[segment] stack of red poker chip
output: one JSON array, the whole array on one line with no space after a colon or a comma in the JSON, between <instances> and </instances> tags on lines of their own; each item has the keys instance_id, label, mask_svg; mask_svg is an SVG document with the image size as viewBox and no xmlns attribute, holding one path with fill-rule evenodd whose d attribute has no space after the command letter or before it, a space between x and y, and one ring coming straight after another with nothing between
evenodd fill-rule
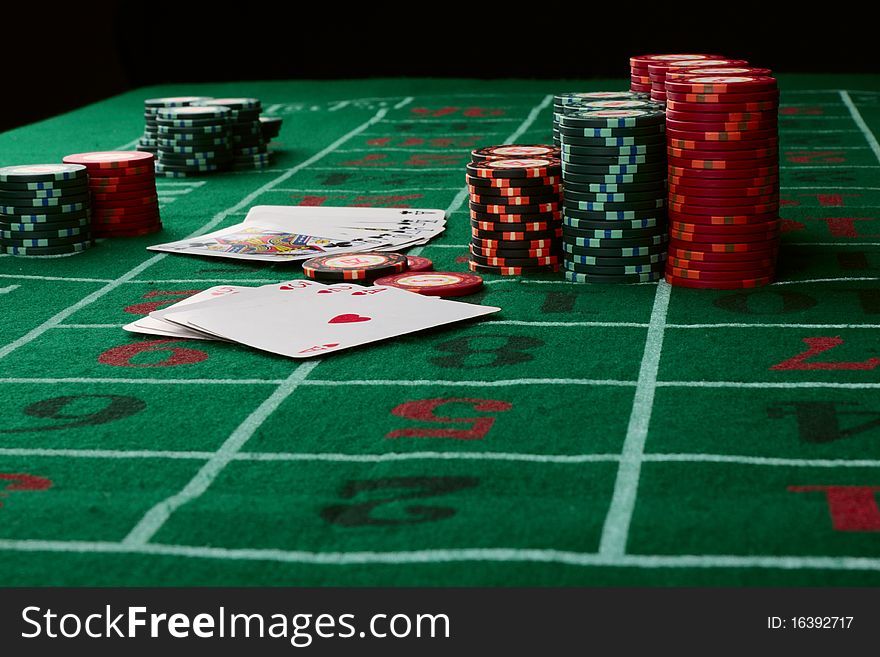
<instances>
[{"instance_id":1,"label":"stack of red poker chip","mask_svg":"<svg viewBox=\"0 0 880 657\"><path fill-rule=\"evenodd\" d=\"M504 275L558 271L560 262L562 189L560 149L551 145L503 145L477 149L472 152L472 162L468 165L466 178L470 195L471 242L468 265L471 271Z\"/></svg>"},{"instance_id":2,"label":"stack of red poker chip","mask_svg":"<svg viewBox=\"0 0 880 657\"><path fill-rule=\"evenodd\" d=\"M110 151L74 154L64 157L63 161L68 164L79 164L85 166L88 171L92 213L91 218L92 233L94 237L131 237L147 235L161 230L162 226L160 217L154 170L154 157L150 152L134 151Z\"/></svg>"},{"instance_id":3,"label":"stack of red poker chip","mask_svg":"<svg viewBox=\"0 0 880 657\"><path fill-rule=\"evenodd\" d=\"M744 60L736 60L725 58L705 58L707 59L691 60L667 61L652 62L648 66L651 97L653 101L664 103L666 99L665 85L668 73L680 70L710 68L720 66L747 66L748 62Z\"/></svg>"},{"instance_id":4,"label":"stack of red poker chip","mask_svg":"<svg viewBox=\"0 0 880 657\"><path fill-rule=\"evenodd\" d=\"M653 64L679 62L697 62L703 60L718 60L723 59L720 55L698 54L651 54L630 57L631 79L631 91L643 93L651 93L653 89L649 65Z\"/></svg>"},{"instance_id":5,"label":"stack of red poker chip","mask_svg":"<svg viewBox=\"0 0 880 657\"><path fill-rule=\"evenodd\" d=\"M732 289L756 287L773 281L779 241L778 92L776 80L768 76L695 75L684 79L667 80L667 139L669 162L669 194L670 244L665 281L678 286L717 289Z\"/></svg>"}]
</instances>

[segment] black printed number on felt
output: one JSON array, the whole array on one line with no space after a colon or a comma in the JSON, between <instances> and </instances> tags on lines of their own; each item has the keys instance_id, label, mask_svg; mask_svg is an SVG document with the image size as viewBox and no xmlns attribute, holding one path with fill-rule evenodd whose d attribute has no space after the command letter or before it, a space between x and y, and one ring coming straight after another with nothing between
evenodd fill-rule
<instances>
[{"instance_id":1,"label":"black printed number on felt","mask_svg":"<svg viewBox=\"0 0 880 657\"><path fill-rule=\"evenodd\" d=\"M51 431L104 424L129 417L145 409L147 405L144 401L135 397L118 395L71 395L46 399L31 404L23 410L26 415L37 418L70 421L62 423L35 427L0 429L4 433ZM101 408L84 413L64 412L75 402L90 399L103 400L104 404Z\"/></svg>"},{"instance_id":2,"label":"black printed number on felt","mask_svg":"<svg viewBox=\"0 0 880 657\"><path fill-rule=\"evenodd\" d=\"M441 367L464 369L477 369L488 367L515 365L533 360L534 356L526 351L544 346L544 341L532 337L497 335L488 334L457 338L437 344L434 348L438 351L449 353L450 355L430 358L432 363Z\"/></svg>"},{"instance_id":3,"label":"black printed number on felt","mask_svg":"<svg viewBox=\"0 0 880 657\"><path fill-rule=\"evenodd\" d=\"M416 477L396 477L366 480L357 480L346 482L339 494L344 499L351 499L363 496L367 496L376 491L393 491L390 496L358 503L334 505L323 509L321 513L322 518L328 522L345 527L409 525L446 519L454 515L457 511L452 507L414 504L403 507L405 515L401 517L383 517L378 513L373 513L381 506L412 499L431 497L447 494L478 486L478 478L449 476L433 477L418 476Z\"/></svg>"}]
</instances>

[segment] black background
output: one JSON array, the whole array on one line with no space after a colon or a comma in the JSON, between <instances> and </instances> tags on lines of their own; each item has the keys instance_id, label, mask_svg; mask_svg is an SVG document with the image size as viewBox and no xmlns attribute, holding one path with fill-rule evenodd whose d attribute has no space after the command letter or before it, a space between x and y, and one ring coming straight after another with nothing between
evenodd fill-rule
<instances>
[{"instance_id":1,"label":"black background","mask_svg":"<svg viewBox=\"0 0 880 657\"><path fill-rule=\"evenodd\" d=\"M679 3L648 7L616 0L594 3L543 3L542 8L526 3L374 3L354 9L335 3L188 3L175 0L121 2L99 0L88 2L6 4L4 11L3 61L0 85L3 95L0 130L28 123L141 86L173 82L310 78L321 79L405 76L442 77L583 79L627 76L629 55L656 52L707 52L746 59L779 72L880 73L873 27L848 3L811 13L804 5L725 3Z\"/></svg>"}]
</instances>

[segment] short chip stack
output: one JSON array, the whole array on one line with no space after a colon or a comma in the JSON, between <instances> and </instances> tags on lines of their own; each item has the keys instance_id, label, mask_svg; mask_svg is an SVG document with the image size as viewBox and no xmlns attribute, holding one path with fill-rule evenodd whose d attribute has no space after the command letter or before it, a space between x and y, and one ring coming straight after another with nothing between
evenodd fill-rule
<instances>
[{"instance_id":1,"label":"short chip stack","mask_svg":"<svg viewBox=\"0 0 880 657\"><path fill-rule=\"evenodd\" d=\"M259 121L263 138L267 144L279 136L283 119L279 117L266 117L260 116Z\"/></svg>"},{"instance_id":2,"label":"short chip stack","mask_svg":"<svg viewBox=\"0 0 880 657\"><path fill-rule=\"evenodd\" d=\"M231 154L231 162L233 170L243 170L264 168L270 164L270 155L260 119L261 107L261 101L256 98L219 98L201 102L197 104L204 107L223 108L228 108L229 130Z\"/></svg>"},{"instance_id":3,"label":"short chip stack","mask_svg":"<svg viewBox=\"0 0 880 657\"><path fill-rule=\"evenodd\" d=\"M60 256L84 251L92 245L89 215L88 175L85 166L62 164L13 166L0 168L0 252L20 256Z\"/></svg>"},{"instance_id":4,"label":"short chip stack","mask_svg":"<svg viewBox=\"0 0 880 657\"><path fill-rule=\"evenodd\" d=\"M563 198L563 269L567 280L582 283L633 283L659 280L663 275L667 238L665 130L665 113L652 101L598 101L580 111L562 116L559 123L562 142Z\"/></svg>"},{"instance_id":5,"label":"short chip stack","mask_svg":"<svg viewBox=\"0 0 880 657\"><path fill-rule=\"evenodd\" d=\"M208 97L196 96L182 96L178 97L170 97L146 99L144 103L145 130L137 145L137 150L149 152L157 156L160 136L158 126L158 113L160 109L165 108L189 106L198 101L208 100Z\"/></svg>"},{"instance_id":6,"label":"short chip stack","mask_svg":"<svg viewBox=\"0 0 880 657\"><path fill-rule=\"evenodd\" d=\"M331 254L315 257L303 262L303 272L307 277L317 280L332 282L357 281L369 282L379 278L392 275L406 271L408 267L407 256L397 253L374 251L355 252Z\"/></svg>"},{"instance_id":7,"label":"short chip stack","mask_svg":"<svg viewBox=\"0 0 880 657\"><path fill-rule=\"evenodd\" d=\"M686 287L721 289L753 288L773 281L779 241L778 107L779 95L776 80L770 76L750 75L732 76L698 75L668 81L666 85L668 99L667 126L669 164L670 246L665 277L669 283Z\"/></svg>"},{"instance_id":8,"label":"short chip stack","mask_svg":"<svg viewBox=\"0 0 880 657\"><path fill-rule=\"evenodd\" d=\"M564 115L584 109L590 103L607 100L647 100L650 94L630 91L598 91L596 92L573 92L557 94L554 97L553 130L553 141L555 146L560 147L559 119Z\"/></svg>"},{"instance_id":9,"label":"short chip stack","mask_svg":"<svg viewBox=\"0 0 880 657\"><path fill-rule=\"evenodd\" d=\"M229 169L233 158L231 127L233 120L232 110L224 106L213 107L190 105L189 106L160 108L157 113L158 133L158 159L156 165L156 174L168 177L184 177L209 173Z\"/></svg>"},{"instance_id":10,"label":"short chip stack","mask_svg":"<svg viewBox=\"0 0 880 657\"><path fill-rule=\"evenodd\" d=\"M472 152L472 162L467 165L466 179L470 196L471 239L469 261L470 271L506 275L558 271L560 258L561 216L561 165L556 147L545 145L504 145L478 149Z\"/></svg>"},{"instance_id":11,"label":"short chip stack","mask_svg":"<svg viewBox=\"0 0 880 657\"><path fill-rule=\"evenodd\" d=\"M151 153L139 151L107 151L74 154L64 157L63 161L68 164L82 166L88 170L88 187L91 197L91 224L93 237L133 237L151 234L161 230L162 226L160 217L154 170L154 157Z\"/></svg>"},{"instance_id":12,"label":"short chip stack","mask_svg":"<svg viewBox=\"0 0 880 657\"><path fill-rule=\"evenodd\" d=\"M650 68L651 64L706 60L711 59L717 60L726 58L717 55L701 54L651 54L630 57L631 79L631 91L650 94L652 100L659 102L665 102L665 83L658 71L652 79Z\"/></svg>"}]
</instances>

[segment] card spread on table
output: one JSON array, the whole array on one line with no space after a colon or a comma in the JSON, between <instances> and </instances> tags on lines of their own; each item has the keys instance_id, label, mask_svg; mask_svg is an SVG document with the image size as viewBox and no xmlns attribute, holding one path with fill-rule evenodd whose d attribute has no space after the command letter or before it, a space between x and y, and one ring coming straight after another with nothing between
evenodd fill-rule
<instances>
[{"instance_id":1,"label":"card spread on table","mask_svg":"<svg viewBox=\"0 0 880 657\"><path fill-rule=\"evenodd\" d=\"M287 206L258 205L251 208L242 223L200 236L148 247L149 250L239 259L276 262L308 259L319 255L358 251L396 251L424 244L445 230L445 211L436 209Z\"/></svg>"},{"instance_id":2,"label":"card spread on table","mask_svg":"<svg viewBox=\"0 0 880 657\"><path fill-rule=\"evenodd\" d=\"M225 340L294 358L307 358L498 312L500 308L466 303L422 295L397 288L378 286L366 287L350 283L327 285L314 281L296 280L254 288L226 286L210 289L126 326L128 331L186 338Z\"/></svg>"}]
</instances>

